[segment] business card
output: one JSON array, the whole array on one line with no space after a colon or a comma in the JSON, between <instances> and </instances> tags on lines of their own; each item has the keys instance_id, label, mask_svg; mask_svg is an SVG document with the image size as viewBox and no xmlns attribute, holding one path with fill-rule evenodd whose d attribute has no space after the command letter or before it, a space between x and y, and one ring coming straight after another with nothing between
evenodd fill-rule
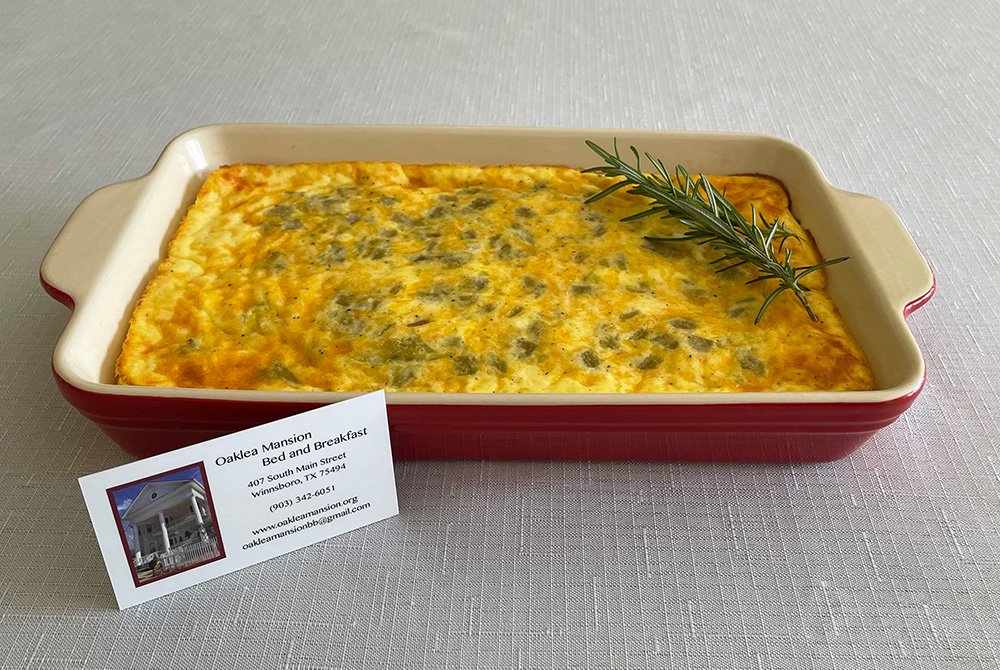
<instances>
[{"instance_id":1,"label":"business card","mask_svg":"<svg viewBox=\"0 0 1000 670\"><path fill-rule=\"evenodd\" d=\"M379 391L81 478L80 484L120 609L124 609L396 515L398 510L384 393Z\"/></svg>"}]
</instances>

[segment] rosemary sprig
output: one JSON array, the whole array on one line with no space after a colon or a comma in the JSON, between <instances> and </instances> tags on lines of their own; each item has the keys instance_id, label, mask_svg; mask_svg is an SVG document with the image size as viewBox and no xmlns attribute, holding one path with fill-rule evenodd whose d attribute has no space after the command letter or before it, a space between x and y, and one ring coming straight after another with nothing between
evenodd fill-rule
<instances>
[{"instance_id":1,"label":"rosemary sprig","mask_svg":"<svg viewBox=\"0 0 1000 670\"><path fill-rule=\"evenodd\" d=\"M810 289L800 283L807 276L823 268L845 261L848 257L835 258L810 266L796 266L792 264L792 250L783 248L788 237L798 237L776 218L769 222L753 205L749 222L701 173L695 179L680 165L676 166L673 181L660 160L645 152L646 157L656 171L652 174L644 174L638 150L633 145L629 147L635 158L635 167L622 159L615 139L613 155L590 140L585 143L606 161L607 165L590 168L582 171L623 178L588 199L588 203L599 200L623 188L629 188L628 193L645 197L652 201L652 207L622 220L629 221L654 216L674 219L686 229L680 237L645 237L649 241L664 242L697 241L723 253L710 264L727 264L715 272L723 272L748 263L756 267L758 276L745 283L750 284L767 280L777 280L777 286L763 301L754 321L755 325L759 323L770 304L784 291L792 291L812 321L819 321L805 295ZM777 251L772 243L778 239ZM784 250L783 259L777 256Z\"/></svg>"}]
</instances>

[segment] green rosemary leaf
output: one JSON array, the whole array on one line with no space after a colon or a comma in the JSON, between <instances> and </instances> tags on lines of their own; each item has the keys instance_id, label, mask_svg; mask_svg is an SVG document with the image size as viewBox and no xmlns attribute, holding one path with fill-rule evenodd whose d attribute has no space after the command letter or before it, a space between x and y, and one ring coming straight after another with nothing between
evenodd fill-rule
<instances>
[{"instance_id":1,"label":"green rosemary leaf","mask_svg":"<svg viewBox=\"0 0 1000 670\"><path fill-rule=\"evenodd\" d=\"M765 298L754 320L755 325L759 324L760 320L762 319L763 315L767 308L776 297L790 288L784 285L781 285Z\"/></svg>"}]
</instances>

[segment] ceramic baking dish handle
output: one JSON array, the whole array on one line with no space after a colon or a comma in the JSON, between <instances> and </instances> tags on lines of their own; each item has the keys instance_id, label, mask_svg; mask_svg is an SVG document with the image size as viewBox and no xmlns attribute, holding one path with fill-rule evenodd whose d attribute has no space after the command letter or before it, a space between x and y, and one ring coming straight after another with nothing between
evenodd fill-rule
<instances>
[{"instance_id":1,"label":"ceramic baking dish handle","mask_svg":"<svg viewBox=\"0 0 1000 670\"><path fill-rule=\"evenodd\" d=\"M875 198L847 191L835 190L836 200L848 220L858 222L858 226L852 226L863 247L879 250L878 262L874 267L878 284L883 287L893 306L907 315L923 305L929 300L935 289L935 279L927 262L915 244L896 213L889 205Z\"/></svg>"},{"instance_id":2,"label":"ceramic baking dish handle","mask_svg":"<svg viewBox=\"0 0 1000 670\"><path fill-rule=\"evenodd\" d=\"M75 209L45 255L40 270L40 279L46 291L56 299L71 308L90 292L99 273L101 264L107 256L109 247L120 237L139 201L144 179L140 178L103 187L90 195Z\"/></svg>"}]
</instances>

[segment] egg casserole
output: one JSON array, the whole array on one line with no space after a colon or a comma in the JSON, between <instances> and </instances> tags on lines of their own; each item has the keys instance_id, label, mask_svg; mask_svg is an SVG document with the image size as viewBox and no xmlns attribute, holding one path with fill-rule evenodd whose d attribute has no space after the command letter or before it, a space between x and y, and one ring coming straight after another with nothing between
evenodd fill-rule
<instances>
[{"instance_id":1,"label":"egg casserole","mask_svg":"<svg viewBox=\"0 0 1000 670\"><path fill-rule=\"evenodd\" d=\"M403 165L386 161L272 166L245 164L222 167L209 177L182 222L134 312L116 371L121 384L204 388L331 391L536 392L670 392L872 390L873 374L826 292L823 272L808 276L809 302L820 320L813 323L789 291L774 301L758 326L752 322L772 282L745 283L757 275L745 266L719 273L708 263L720 253L690 242L652 242L644 237L677 236L683 229L671 220L648 218L626 223L620 220L646 208L645 200L621 191L589 205L584 201L612 181L565 167L525 166ZM782 184L762 176L722 176L709 179L746 216L752 203L769 220L779 217L797 237L786 241L800 266L822 260L808 233L794 219Z\"/></svg>"}]
</instances>

